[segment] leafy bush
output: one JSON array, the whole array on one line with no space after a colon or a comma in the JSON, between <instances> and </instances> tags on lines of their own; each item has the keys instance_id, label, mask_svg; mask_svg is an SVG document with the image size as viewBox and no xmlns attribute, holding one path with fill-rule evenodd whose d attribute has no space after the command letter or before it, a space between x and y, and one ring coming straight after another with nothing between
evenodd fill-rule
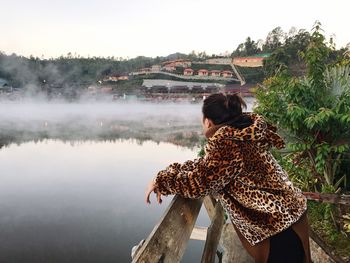
<instances>
[{"instance_id":1,"label":"leafy bush","mask_svg":"<svg viewBox=\"0 0 350 263\"><path fill-rule=\"evenodd\" d=\"M346 188L345 182L350 180L349 175L345 173L344 163L349 162L350 154L350 146L349 142L350 136L350 66L343 63L330 66L326 65L331 49L326 43L324 37L320 32L319 24L316 24L310 39L310 43L303 55L307 68L307 75L303 77L292 77L282 71L276 75L264 81L264 89L259 89L257 93L258 105L256 111L281 128L284 129L289 143L285 164L298 180L303 181L305 190L316 190L321 191L325 188L330 187L335 191L340 191L340 187Z\"/></svg>"}]
</instances>

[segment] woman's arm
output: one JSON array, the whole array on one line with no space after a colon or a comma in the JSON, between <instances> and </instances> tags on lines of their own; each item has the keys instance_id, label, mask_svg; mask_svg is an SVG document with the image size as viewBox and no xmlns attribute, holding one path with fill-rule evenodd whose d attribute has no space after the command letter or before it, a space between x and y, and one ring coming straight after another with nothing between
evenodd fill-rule
<instances>
[{"instance_id":1,"label":"woman's arm","mask_svg":"<svg viewBox=\"0 0 350 263\"><path fill-rule=\"evenodd\" d=\"M198 198L218 191L231 181L231 179L242 171L243 163L243 159L237 145L233 144L224 146L226 149L222 149L222 145L211 143L210 147L206 150L206 156L192 161L187 161L182 164L178 163L170 164L165 170L159 171L155 179L155 192L158 192L163 195L179 194L187 198ZM230 147L230 155L223 154L222 151L227 152L227 148L225 147Z\"/></svg>"}]
</instances>

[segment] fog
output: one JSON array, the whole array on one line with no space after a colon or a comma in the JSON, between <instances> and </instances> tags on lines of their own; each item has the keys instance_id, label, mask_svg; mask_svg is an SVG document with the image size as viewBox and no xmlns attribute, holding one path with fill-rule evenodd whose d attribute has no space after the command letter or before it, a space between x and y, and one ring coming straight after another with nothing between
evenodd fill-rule
<instances>
[{"instance_id":1,"label":"fog","mask_svg":"<svg viewBox=\"0 0 350 263\"><path fill-rule=\"evenodd\" d=\"M20 142L32 140L39 140L43 138L53 138L66 140L133 138L142 140L167 141L171 140L175 137L183 136L186 131L191 133L184 135L190 138L194 135L193 141L198 140L198 136L201 130L201 104L149 103L130 102L120 103L85 102L77 103L69 103L55 102L51 103L43 102L28 102L6 102L0 104L0 141L4 146L11 142Z\"/></svg>"},{"instance_id":2,"label":"fog","mask_svg":"<svg viewBox=\"0 0 350 263\"><path fill-rule=\"evenodd\" d=\"M133 121L149 122L148 118L167 118L170 120L179 120L183 121L187 124L193 121L193 117L199 117L195 120L200 123L200 104L172 103L152 103L130 102L121 103L91 102L66 103L62 102L33 102L29 101L25 102L12 102L8 101L0 104L0 118L3 120L28 121L48 120L57 121L67 121L67 118L76 117L92 120L103 118L116 118L120 120Z\"/></svg>"},{"instance_id":3,"label":"fog","mask_svg":"<svg viewBox=\"0 0 350 263\"><path fill-rule=\"evenodd\" d=\"M74 140L90 140L127 138L134 138L142 140L165 141L190 146L194 146L202 135L201 128L201 103L156 103L133 101L106 102L100 101L83 101L71 103L59 101L50 102L43 100L39 101L28 100L24 101L1 101L0 106L0 146L7 145L12 142L18 143L32 140L49 139ZM251 111L254 99L248 97L247 101L248 107L247 111Z\"/></svg>"}]
</instances>

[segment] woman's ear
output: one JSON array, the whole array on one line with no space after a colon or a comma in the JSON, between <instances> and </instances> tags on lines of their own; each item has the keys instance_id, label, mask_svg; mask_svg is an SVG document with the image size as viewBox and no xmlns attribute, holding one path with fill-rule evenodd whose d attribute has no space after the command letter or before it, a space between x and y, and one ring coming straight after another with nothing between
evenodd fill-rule
<instances>
[{"instance_id":1,"label":"woman's ear","mask_svg":"<svg viewBox=\"0 0 350 263\"><path fill-rule=\"evenodd\" d=\"M210 119L206 118L204 118L204 125L206 128L210 128L210 127L214 126L214 124Z\"/></svg>"}]
</instances>

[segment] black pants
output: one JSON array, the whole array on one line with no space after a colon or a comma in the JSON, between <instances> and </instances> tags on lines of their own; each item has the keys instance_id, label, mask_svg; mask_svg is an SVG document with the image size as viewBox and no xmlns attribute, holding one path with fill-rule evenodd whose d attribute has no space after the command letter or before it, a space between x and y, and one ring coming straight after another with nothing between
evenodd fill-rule
<instances>
[{"instance_id":1,"label":"black pants","mask_svg":"<svg viewBox=\"0 0 350 263\"><path fill-rule=\"evenodd\" d=\"M302 263L304 258L304 251L302 243L300 239L293 229L291 227L275 235L270 238L270 249L269 254L268 263Z\"/></svg>"}]
</instances>

